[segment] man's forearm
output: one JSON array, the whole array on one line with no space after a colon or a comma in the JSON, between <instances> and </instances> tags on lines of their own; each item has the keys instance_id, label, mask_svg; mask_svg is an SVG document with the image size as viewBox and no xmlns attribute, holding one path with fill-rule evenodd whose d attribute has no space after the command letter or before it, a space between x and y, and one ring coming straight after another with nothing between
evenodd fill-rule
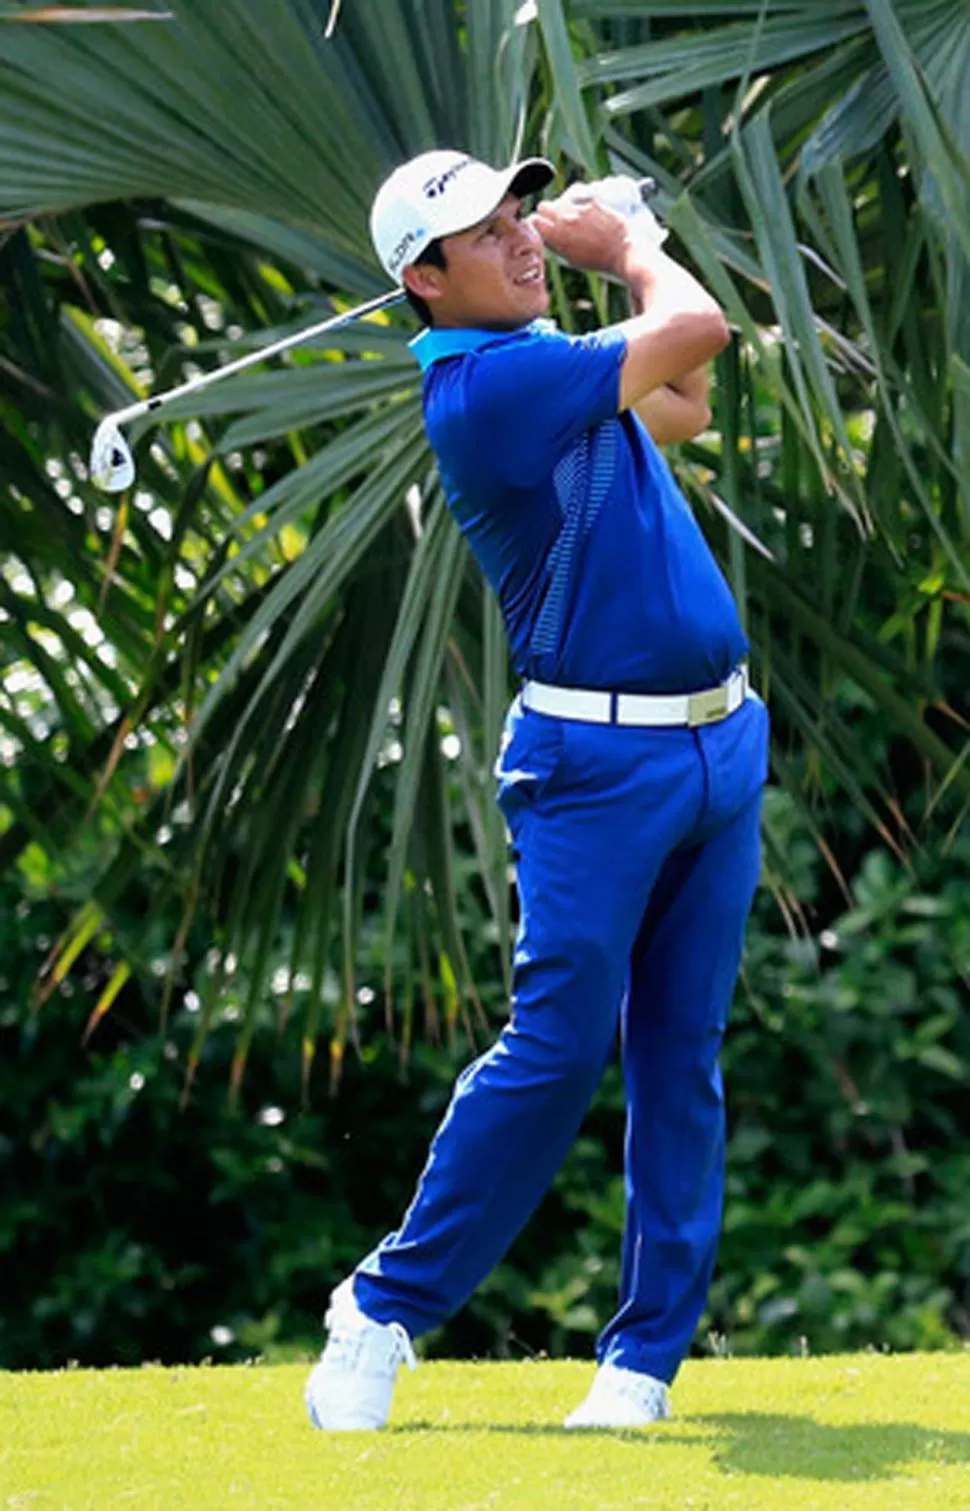
<instances>
[{"instance_id":1,"label":"man's forearm","mask_svg":"<svg viewBox=\"0 0 970 1511\"><path fill-rule=\"evenodd\" d=\"M705 364L686 371L647 395L635 405L636 412L658 445L676 444L692 438L708 428L711 418L709 403L709 368ZM653 268L643 269L628 286L633 315L642 314L658 296L658 281ZM664 258L682 277L677 278L675 287L667 297L682 297L699 298L703 302L710 298L696 279L672 259ZM665 298L665 288L661 282L659 297ZM695 287L689 289L686 280Z\"/></svg>"},{"instance_id":2,"label":"man's forearm","mask_svg":"<svg viewBox=\"0 0 970 1511\"><path fill-rule=\"evenodd\" d=\"M649 392L634 405L635 411L657 444L661 446L681 443L694 438L710 427L711 417L708 397L709 383L707 367L699 367L670 382Z\"/></svg>"},{"instance_id":3,"label":"man's forearm","mask_svg":"<svg viewBox=\"0 0 970 1511\"><path fill-rule=\"evenodd\" d=\"M627 284L632 316L640 315L660 303L670 309L685 305L691 308L719 310L717 303L698 280L683 266L659 250L654 250L642 259L632 259L627 273ZM707 406L709 385L707 364L689 370L666 385L679 396L700 406Z\"/></svg>"},{"instance_id":4,"label":"man's forearm","mask_svg":"<svg viewBox=\"0 0 970 1511\"><path fill-rule=\"evenodd\" d=\"M686 402L701 407L707 408L709 400L710 376L707 364L688 371L664 386Z\"/></svg>"},{"instance_id":5,"label":"man's forearm","mask_svg":"<svg viewBox=\"0 0 970 1511\"><path fill-rule=\"evenodd\" d=\"M542 202L532 218L548 248L576 266L617 278L629 287L637 314L615 327L627 343L621 371L618 405L620 411L639 405L648 393L680 380L687 373L711 360L731 338L722 310L695 278L655 246L631 237L629 223L616 212L591 200L579 205L562 201Z\"/></svg>"},{"instance_id":6,"label":"man's forearm","mask_svg":"<svg viewBox=\"0 0 970 1511\"><path fill-rule=\"evenodd\" d=\"M631 300L631 312L634 316L653 311L695 313L720 312L720 305L690 271L657 247L641 248L634 246L629 249L621 272Z\"/></svg>"},{"instance_id":7,"label":"man's forearm","mask_svg":"<svg viewBox=\"0 0 970 1511\"><path fill-rule=\"evenodd\" d=\"M649 372L643 373L634 362L628 362L621 383L621 400L635 407L648 424L641 407L653 391L667 397L670 384L680 406L681 387L686 381L689 389L701 379L688 379L688 375L705 366L729 340L729 331L719 304L690 272L656 247L628 246L617 270L628 288L633 313L623 327L628 336L628 356L638 339L655 334L661 338L664 361L653 366L661 381L649 383ZM710 420L705 397L703 404L695 405L693 420L684 418L672 427L663 419L664 440L681 440L704 429ZM659 399L652 405L655 415L661 406ZM654 345L651 357L662 348ZM648 425L656 440L655 425Z\"/></svg>"}]
</instances>

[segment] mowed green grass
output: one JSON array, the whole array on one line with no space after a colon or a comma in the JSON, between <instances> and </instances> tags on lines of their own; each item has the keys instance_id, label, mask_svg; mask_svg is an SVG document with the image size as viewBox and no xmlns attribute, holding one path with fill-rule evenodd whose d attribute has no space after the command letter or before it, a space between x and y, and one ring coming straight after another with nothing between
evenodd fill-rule
<instances>
[{"instance_id":1,"label":"mowed green grass","mask_svg":"<svg viewBox=\"0 0 970 1511\"><path fill-rule=\"evenodd\" d=\"M586 1390L593 1366L580 1362L426 1363L413 1375L401 1374L390 1428L380 1433L328 1435L310 1429L302 1405L305 1366L162 1368L0 1376L0 1505L5 1511L56 1508L331 1508L335 1511L486 1511L637 1507L753 1511L899 1511L970 1507L970 1357L969 1353L893 1357L866 1355L812 1360L695 1362L685 1366L674 1390L675 1420L638 1432L564 1432L558 1424Z\"/></svg>"}]
</instances>

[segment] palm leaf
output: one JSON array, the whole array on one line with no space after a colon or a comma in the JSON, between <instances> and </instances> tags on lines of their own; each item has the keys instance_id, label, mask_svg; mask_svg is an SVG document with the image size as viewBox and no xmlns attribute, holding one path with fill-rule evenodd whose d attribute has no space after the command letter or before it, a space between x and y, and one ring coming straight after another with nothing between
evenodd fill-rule
<instances>
[{"instance_id":1,"label":"palm leaf","mask_svg":"<svg viewBox=\"0 0 970 1511\"><path fill-rule=\"evenodd\" d=\"M81 464L94 417L386 287L367 237L367 205L384 172L404 155L447 141L498 161L544 141L583 167L655 173L662 209L740 333L720 365L716 429L677 463L697 499L722 501L701 517L735 584L784 741L776 768L827 845L818 772L847 792L873 829L903 845L917 821L843 698L846 687L934 775L925 799L935 819L966 803L966 758L961 746L970 432L965 111L959 86L968 28L953 4L714 0L542 0L530 22L512 0L382 0L380 8L346 0L335 20L324 0L177 0L166 26L0 26L0 217L31 223L0 246L0 476L12 495L0 538L14 569L0 677L37 676L37 710L0 698L6 740L20 744L0 853L9 863L31 838L59 856L93 835L103 860L94 895L115 970L145 971L147 929L126 918L124 898L140 886L180 918L168 968L173 992L196 929L213 948L189 1071L194 1075L223 991L242 1004L235 1077L267 1012L265 984L287 962L286 1000L302 1005L305 1088L324 1034L337 1071L354 1028L357 971L386 971L404 1045L423 997L428 1025L456 1028L475 994L469 957L474 868L504 952L511 932L506 840L489 779L508 693L508 667L498 609L443 510L421 425L405 320L392 316L180 404L161 428L137 432L142 483L117 516L88 489ZM580 329L601 289L557 272L562 322ZM439 712L461 745L454 763L440 751ZM414 487L423 494L421 531L411 528Z\"/></svg>"}]
</instances>

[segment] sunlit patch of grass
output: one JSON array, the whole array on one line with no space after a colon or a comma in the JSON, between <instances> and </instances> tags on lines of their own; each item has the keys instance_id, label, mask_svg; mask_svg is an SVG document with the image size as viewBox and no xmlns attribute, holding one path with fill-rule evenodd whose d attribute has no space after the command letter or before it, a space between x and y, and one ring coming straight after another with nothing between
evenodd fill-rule
<instances>
[{"instance_id":1,"label":"sunlit patch of grass","mask_svg":"<svg viewBox=\"0 0 970 1511\"><path fill-rule=\"evenodd\" d=\"M301 1403L305 1365L119 1370L0 1376L0 1508L191 1507L324 1507L339 1511L461 1511L652 1507L750 1511L900 1511L970 1507L970 1356L966 1353L761 1361L689 1362L674 1386L675 1419L642 1432L564 1432L559 1423L586 1391L593 1366L578 1362L428 1363L400 1380L390 1428L382 1433L332 1435L312 1431Z\"/></svg>"}]
</instances>

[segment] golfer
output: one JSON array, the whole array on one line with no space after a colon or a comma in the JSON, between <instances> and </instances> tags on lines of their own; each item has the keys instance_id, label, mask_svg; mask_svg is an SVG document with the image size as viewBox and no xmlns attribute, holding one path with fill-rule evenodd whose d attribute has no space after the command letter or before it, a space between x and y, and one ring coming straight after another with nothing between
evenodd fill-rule
<instances>
[{"instance_id":1,"label":"golfer","mask_svg":"<svg viewBox=\"0 0 970 1511\"><path fill-rule=\"evenodd\" d=\"M522 201L553 180L550 164L530 158L499 172L458 152L436 151L404 164L382 186L372 207L372 236L386 272L403 284L427 326L412 345L423 372L424 417L450 507L500 602L521 689L511 708L497 765L498 800L517 852L520 911L510 1020L492 1048L462 1073L404 1220L332 1293L327 1345L306 1386L311 1421L328 1430L384 1426L400 1364L415 1365L412 1340L452 1316L504 1255L552 1182L591 1101L620 1026L627 1106L625 1157L626 1220L618 1310L597 1339L598 1368L586 1399L565 1419L567 1428L629 1428L668 1417L668 1388L689 1348L705 1304L721 1227L726 1122L718 1057L759 871L759 809L767 770L768 714L747 684L745 639L728 586L658 448L697 434L709 424L705 367L730 338L723 314L706 290L623 215L573 191L525 215ZM544 250L627 285L633 316L588 336L566 336L548 321Z\"/></svg>"}]
</instances>

